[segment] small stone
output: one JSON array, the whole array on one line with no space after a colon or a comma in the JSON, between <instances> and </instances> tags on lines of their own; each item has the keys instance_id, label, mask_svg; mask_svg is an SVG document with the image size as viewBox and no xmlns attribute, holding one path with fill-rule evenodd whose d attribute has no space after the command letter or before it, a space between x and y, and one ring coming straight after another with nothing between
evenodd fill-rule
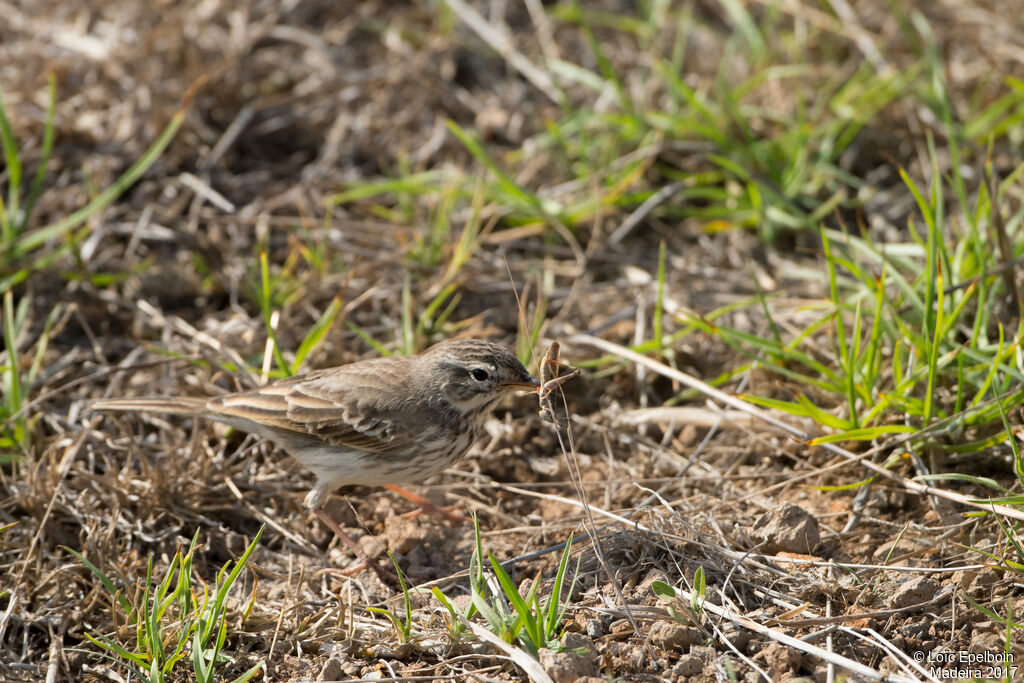
<instances>
[{"instance_id":1,"label":"small stone","mask_svg":"<svg viewBox=\"0 0 1024 683\"><path fill-rule=\"evenodd\" d=\"M332 655L324 665L316 681L333 681L341 679L345 675L342 658L336 655Z\"/></svg>"},{"instance_id":2,"label":"small stone","mask_svg":"<svg viewBox=\"0 0 1024 683\"><path fill-rule=\"evenodd\" d=\"M381 540L371 535L363 535L357 541L369 558L376 559L386 557L386 549ZM344 552L348 552L346 548Z\"/></svg>"},{"instance_id":3,"label":"small stone","mask_svg":"<svg viewBox=\"0 0 1024 683\"><path fill-rule=\"evenodd\" d=\"M975 654L992 653L998 653L1002 652L1005 645L1004 637L1000 634L990 631L984 631L982 632L976 632L972 635L969 647L970 652Z\"/></svg>"},{"instance_id":4,"label":"small stone","mask_svg":"<svg viewBox=\"0 0 1024 683\"><path fill-rule=\"evenodd\" d=\"M476 114L475 121L476 127L485 140L502 139L505 137L505 132L509 127L509 123L511 119L511 115L508 109L497 106L491 106L480 109Z\"/></svg>"},{"instance_id":5,"label":"small stone","mask_svg":"<svg viewBox=\"0 0 1024 683\"><path fill-rule=\"evenodd\" d=\"M674 667L673 672L680 676L695 676L701 673L704 667L704 663L701 657L692 654L688 654L681 657Z\"/></svg>"},{"instance_id":6,"label":"small stone","mask_svg":"<svg viewBox=\"0 0 1024 683\"><path fill-rule=\"evenodd\" d=\"M632 626L628 620L623 619L612 624L611 629L611 633L616 634L625 632L632 631Z\"/></svg>"},{"instance_id":7,"label":"small stone","mask_svg":"<svg viewBox=\"0 0 1024 683\"><path fill-rule=\"evenodd\" d=\"M593 640L583 634L568 632L563 636L562 643L564 649L569 650L584 650L590 654L596 654L597 648Z\"/></svg>"},{"instance_id":8,"label":"small stone","mask_svg":"<svg viewBox=\"0 0 1024 683\"><path fill-rule=\"evenodd\" d=\"M651 642L660 647L667 649L677 649L698 644L702 641L702 635L699 629L692 627L688 627L669 621L657 621L650 628L649 635Z\"/></svg>"},{"instance_id":9,"label":"small stone","mask_svg":"<svg viewBox=\"0 0 1024 683\"><path fill-rule=\"evenodd\" d=\"M897 588L889 600L890 606L895 609L902 609L923 603L933 598L939 587L936 582L925 577L916 577L902 582Z\"/></svg>"},{"instance_id":10,"label":"small stone","mask_svg":"<svg viewBox=\"0 0 1024 683\"><path fill-rule=\"evenodd\" d=\"M983 601L991 598L994 588L1003 578L1003 574L995 569L989 568L978 571L971 584L968 593L973 599Z\"/></svg>"},{"instance_id":11,"label":"small stone","mask_svg":"<svg viewBox=\"0 0 1024 683\"><path fill-rule=\"evenodd\" d=\"M557 652L544 648L539 651L539 658L541 666L556 683L570 683L589 676L597 676L598 670L596 656L593 651L583 654L577 654L566 652Z\"/></svg>"},{"instance_id":12,"label":"small stone","mask_svg":"<svg viewBox=\"0 0 1024 683\"><path fill-rule=\"evenodd\" d=\"M898 558L914 551L917 546L907 539L903 539L896 543L887 541L878 544L872 553L871 557L873 562L881 564L901 566L916 566L913 557L904 557L897 562L894 558Z\"/></svg>"},{"instance_id":13,"label":"small stone","mask_svg":"<svg viewBox=\"0 0 1024 683\"><path fill-rule=\"evenodd\" d=\"M966 569L954 571L951 577L952 582L962 589L967 589L975 578L978 572L978 569Z\"/></svg>"},{"instance_id":14,"label":"small stone","mask_svg":"<svg viewBox=\"0 0 1024 683\"><path fill-rule=\"evenodd\" d=\"M799 670L802 663L802 656L800 652L792 648L773 642L752 657L756 663L761 663L767 668L772 680L779 680L783 674L790 674Z\"/></svg>"},{"instance_id":15,"label":"small stone","mask_svg":"<svg viewBox=\"0 0 1024 683\"><path fill-rule=\"evenodd\" d=\"M424 543L429 536L429 531L422 525L413 520L407 519L399 515L392 515L386 519L384 536L387 540L387 545L394 554L407 554Z\"/></svg>"},{"instance_id":16,"label":"small stone","mask_svg":"<svg viewBox=\"0 0 1024 683\"><path fill-rule=\"evenodd\" d=\"M662 571L658 569L652 569L639 584L634 591L634 595L644 599L652 595L652 586L655 581L659 581L665 583L671 583L669 577Z\"/></svg>"},{"instance_id":17,"label":"small stone","mask_svg":"<svg viewBox=\"0 0 1024 683\"><path fill-rule=\"evenodd\" d=\"M751 530L752 534L764 542L763 552L767 553L786 552L810 554L820 541L820 534L817 519L800 507L790 503L785 503L778 509L759 517Z\"/></svg>"},{"instance_id":18,"label":"small stone","mask_svg":"<svg viewBox=\"0 0 1024 683\"><path fill-rule=\"evenodd\" d=\"M742 652L746 651L749 644L753 637L752 632L744 628L740 628L735 625L730 623L723 624L722 630L726 639L733 644L733 646Z\"/></svg>"},{"instance_id":19,"label":"small stone","mask_svg":"<svg viewBox=\"0 0 1024 683\"><path fill-rule=\"evenodd\" d=\"M690 649L690 654L699 657L704 663L705 667L712 665L714 663L717 653L713 647L693 645Z\"/></svg>"},{"instance_id":20,"label":"small stone","mask_svg":"<svg viewBox=\"0 0 1024 683\"><path fill-rule=\"evenodd\" d=\"M384 644L379 644L372 647L372 656L378 660L396 660L403 661L409 659L415 652L414 646L410 643L401 643L395 646Z\"/></svg>"}]
</instances>

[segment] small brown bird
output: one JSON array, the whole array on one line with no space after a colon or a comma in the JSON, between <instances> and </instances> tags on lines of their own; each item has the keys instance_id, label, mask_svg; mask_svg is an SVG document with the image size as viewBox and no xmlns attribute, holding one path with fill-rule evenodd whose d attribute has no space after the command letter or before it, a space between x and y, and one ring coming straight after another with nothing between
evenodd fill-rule
<instances>
[{"instance_id":1,"label":"small brown bird","mask_svg":"<svg viewBox=\"0 0 1024 683\"><path fill-rule=\"evenodd\" d=\"M256 389L209 398L168 397L98 400L91 405L97 410L136 410L205 417L269 439L316 475L316 485L305 500L314 513L365 560L363 551L322 508L328 494L342 485L381 485L430 508L426 500L395 485L421 481L455 463L481 434L488 413L503 396L517 390L536 390L540 384L508 349L489 341L467 339L440 343L420 355L372 359L281 380Z\"/></svg>"}]
</instances>

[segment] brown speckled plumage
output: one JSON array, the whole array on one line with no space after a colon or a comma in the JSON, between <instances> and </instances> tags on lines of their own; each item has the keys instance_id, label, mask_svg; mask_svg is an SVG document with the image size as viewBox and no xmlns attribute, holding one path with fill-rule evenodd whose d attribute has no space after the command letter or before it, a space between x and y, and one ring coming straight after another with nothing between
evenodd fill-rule
<instances>
[{"instance_id":1,"label":"brown speckled plumage","mask_svg":"<svg viewBox=\"0 0 1024 683\"><path fill-rule=\"evenodd\" d=\"M511 352L499 345L486 341L471 339L440 343L421 355L373 359L282 380L248 391L210 398L144 398L95 401L95 410L139 410L206 417L270 439L316 475L317 482L306 503L319 510L330 491L347 484L378 485L418 482L445 469L461 457L480 434L487 415L501 397L512 390L534 389L538 384Z\"/></svg>"}]
</instances>

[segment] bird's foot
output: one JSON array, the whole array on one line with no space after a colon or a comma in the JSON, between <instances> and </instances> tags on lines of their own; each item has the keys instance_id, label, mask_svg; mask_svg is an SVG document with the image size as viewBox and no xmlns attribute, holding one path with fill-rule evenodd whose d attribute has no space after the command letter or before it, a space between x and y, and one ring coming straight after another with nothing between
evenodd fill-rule
<instances>
[{"instance_id":1,"label":"bird's foot","mask_svg":"<svg viewBox=\"0 0 1024 683\"><path fill-rule=\"evenodd\" d=\"M437 506L429 502L427 505L403 514L403 519L413 519L424 514L428 514L442 517L446 520L454 525L459 525L468 523L472 520L461 513L458 505L442 506Z\"/></svg>"},{"instance_id":2,"label":"bird's foot","mask_svg":"<svg viewBox=\"0 0 1024 683\"><path fill-rule=\"evenodd\" d=\"M442 517L453 524L458 525L472 521L458 510L458 506L439 506L422 496L395 485L384 485L385 488L405 498L418 505L420 509L401 515L406 519L412 519L424 513Z\"/></svg>"}]
</instances>

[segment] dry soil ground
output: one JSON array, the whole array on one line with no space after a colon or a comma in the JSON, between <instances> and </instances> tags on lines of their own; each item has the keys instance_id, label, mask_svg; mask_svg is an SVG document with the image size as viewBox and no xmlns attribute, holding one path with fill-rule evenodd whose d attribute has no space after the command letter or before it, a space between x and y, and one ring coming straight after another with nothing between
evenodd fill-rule
<instances>
[{"instance_id":1,"label":"dry soil ground","mask_svg":"<svg viewBox=\"0 0 1024 683\"><path fill-rule=\"evenodd\" d=\"M416 595L411 641L402 644L388 619L365 608L385 603L401 613L396 590L368 572L342 575L355 560L301 504L312 477L266 444L201 420L90 413L91 398L150 394L206 395L257 384L266 347L259 253L266 251L278 347L291 354L333 300L341 310L304 368L326 367L378 355L363 334L394 350L460 335L488 337L514 346L536 322L544 322L536 352L560 338L564 358L587 368L565 387L572 443L568 455L531 396L510 401L497 412L485 438L456 469L415 489L476 512L485 548L502 560L523 556L510 569L517 585L538 575L549 592L561 544L574 531L580 574L566 617L569 644L585 652L544 658L549 673L562 681L583 674L625 680L827 679L829 660L737 623L737 616L881 672L924 678L896 653L1012 652L1024 666L1020 638L964 598L1005 610L1024 593L1018 574L984 566L985 558L967 547L998 548L1001 528L947 500L924 496L883 478L868 489L823 491L868 478L865 470L757 420L729 412L654 370L613 359L578 338L583 333L624 345L651 338L656 307L669 333L680 329L679 312L705 314L765 290L776 293L776 319L796 330L808 324L807 306L822 301L820 246L813 232L787 232L767 247L753 231L655 215L617 234L635 204L610 202L571 230L510 219L491 200L474 202L454 189L494 175L477 162L444 121L472 131L523 186L569 197L574 173L531 144L564 111L518 68L468 27L464 16L430 2L0 2L0 86L30 171L38 158L48 70L57 74L58 112L55 151L34 225L50 224L80 207L138 158L191 92L181 131L141 181L75 233L72 251L17 286L14 301L29 301L19 347L26 366L35 358L49 313L58 310L30 397L31 445L3 465L0 524L15 522L0 541L0 680L127 680L128 671L85 637L101 633L132 649L136 635L118 601L71 549L101 570L124 597L138 602L150 560L157 578L198 530L192 573L208 583L267 526L229 602L227 638L217 680L228 680L263 661L263 680L382 678L507 681L528 676L502 649L470 637L453 643L439 602ZM402 518L412 505L385 491L351 487L333 499L328 509L376 557L390 549L411 584L440 586L448 596L466 596L473 526L450 527L428 517ZM1021 76L1021 36L1005 38L1014 5L921 3L948 54L997 41L993 66ZM899 111L868 129L851 173L894 161L920 171L924 136ZM701 27L686 48L692 77L710 84L734 30L727 2L687 3ZM696 377L714 378L748 360L713 335L689 334L651 357ZM477 3L488 23L508 30L516 50L538 64L546 42L525 4ZM440 170L461 180L331 205L328 198L358 183ZM637 38L596 22L593 31L629 90L645 89L628 75L640 59ZM639 153L697 174L709 149L654 138ZM563 59L601 72L583 31L561 19L552 28ZM784 377L753 368L724 387L734 393L787 396ZM686 591L702 567L708 603L696 614L655 594L657 580ZM863 36L899 41L882 3L859 2ZM458 297L445 323L416 325L425 308L452 282ZM797 21L825 21L822 10L793 3L748 3L753 13L790 12ZM1014 484L1004 451L963 470ZM755 305L720 319L759 336L771 333ZM459 264L459 238L476 210L485 229ZM578 87L567 90L570 103L610 96ZM667 251L664 296L658 297L658 249ZM598 9L627 16L635 7L609 0ZM913 210L912 203L881 209L895 220ZM193 679L188 658L169 677ZM581 473L582 490L572 484L569 463ZM891 165L881 186L900 184Z\"/></svg>"}]
</instances>

